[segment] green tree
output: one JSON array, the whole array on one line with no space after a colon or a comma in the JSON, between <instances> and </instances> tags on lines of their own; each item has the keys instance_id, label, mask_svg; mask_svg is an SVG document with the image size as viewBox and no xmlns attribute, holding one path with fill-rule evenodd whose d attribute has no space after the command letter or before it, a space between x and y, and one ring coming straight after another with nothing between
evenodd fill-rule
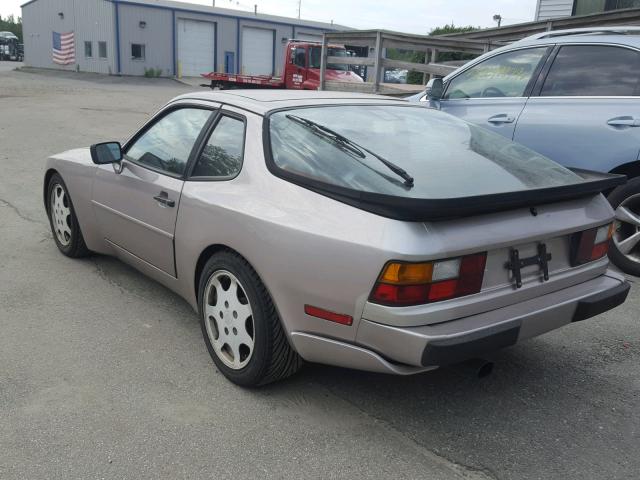
<instances>
[{"instance_id":1,"label":"green tree","mask_svg":"<svg viewBox=\"0 0 640 480\"><path fill-rule=\"evenodd\" d=\"M11 32L17 36L20 43L23 43L22 20L19 16L16 21L15 17L12 15L7 16L9 17L4 18L0 16L0 31L7 31Z\"/></svg>"}]
</instances>

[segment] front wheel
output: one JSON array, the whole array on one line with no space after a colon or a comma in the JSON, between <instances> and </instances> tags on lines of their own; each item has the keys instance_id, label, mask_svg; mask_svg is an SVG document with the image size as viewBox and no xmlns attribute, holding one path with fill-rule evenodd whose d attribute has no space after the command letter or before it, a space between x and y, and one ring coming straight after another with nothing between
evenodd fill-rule
<instances>
[{"instance_id":1,"label":"front wheel","mask_svg":"<svg viewBox=\"0 0 640 480\"><path fill-rule=\"evenodd\" d=\"M83 237L80 228L68 190L62 178L59 174L55 173L49 180L47 188L47 210L54 239L59 250L65 255L69 257L75 258L87 256L90 252L87 248Z\"/></svg>"},{"instance_id":2,"label":"front wheel","mask_svg":"<svg viewBox=\"0 0 640 480\"><path fill-rule=\"evenodd\" d=\"M612 243L609 254L611 261L623 271L629 274L640 276L640 177L629 180L625 185L618 187L609 195L608 199L615 211L616 223Z\"/></svg>"},{"instance_id":3,"label":"front wheel","mask_svg":"<svg viewBox=\"0 0 640 480\"><path fill-rule=\"evenodd\" d=\"M204 267L199 284L199 300L201 327L207 348L218 369L231 381L242 386L258 386L282 379L295 373L302 366L302 360L290 346L271 298L253 268L238 254L228 251L223 251L212 256Z\"/></svg>"}]
</instances>

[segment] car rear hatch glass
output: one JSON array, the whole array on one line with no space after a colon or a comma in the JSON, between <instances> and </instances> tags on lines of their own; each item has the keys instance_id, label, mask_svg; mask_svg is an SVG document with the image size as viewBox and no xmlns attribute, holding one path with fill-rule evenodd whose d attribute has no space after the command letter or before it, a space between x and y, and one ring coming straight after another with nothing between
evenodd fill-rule
<instances>
[{"instance_id":1,"label":"car rear hatch glass","mask_svg":"<svg viewBox=\"0 0 640 480\"><path fill-rule=\"evenodd\" d=\"M525 147L510 141L499 135L436 110L398 103L393 105L338 105L290 109L272 112L266 119L265 136L268 167L276 175L347 203L392 218L420 221L469 215L557 201L593 194L623 182L625 177L572 171Z\"/></svg>"}]
</instances>

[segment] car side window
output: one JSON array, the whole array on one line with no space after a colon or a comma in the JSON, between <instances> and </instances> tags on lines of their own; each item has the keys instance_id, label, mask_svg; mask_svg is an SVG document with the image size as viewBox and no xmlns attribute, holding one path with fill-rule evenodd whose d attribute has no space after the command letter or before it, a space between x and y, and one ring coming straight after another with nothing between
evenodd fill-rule
<instances>
[{"instance_id":1,"label":"car side window","mask_svg":"<svg viewBox=\"0 0 640 480\"><path fill-rule=\"evenodd\" d=\"M538 66L545 56L548 47L533 48L518 50L500 54L490 58L470 68L451 80L444 95L444 99L502 97L521 97L525 95L525 90Z\"/></svg>"},{"instance_id":2,"label":"car side window","mask_svg":"<svg viewBox=\"0 0 640 480\"><path fill-rule=\"evenodd\" d=\"M143 133L128 149L125 156L128 160L174 175L182 175L184 171L194 145L202 129L212 114L209 110L193 108L182 108L171 112L164 116Z\"/></svg>"},{"instance_id":3,"label":"car side window","mask_svg":"<svg viewBox=\"0 0 640 480\"><path fill-rule=\"evenodd\" d=\"M561 47L550 69L541 91L541 96L637 96L640 79L640 53L630 49L612 46L576 45Z\"/></svg>"},{"instance_id":4,"label":"car side window","mask_svg":"<svg viewBox=\"0 0 640 480\"><path fill-rule=\"evenodd\" d=\"M239 119L227 116L222 116L215 127L201 153L194 167L192 177L217 177L226 178L233 177L238 174L242 166L245 136L245 125L243 121Z\"/></svg>"}]
</instances>

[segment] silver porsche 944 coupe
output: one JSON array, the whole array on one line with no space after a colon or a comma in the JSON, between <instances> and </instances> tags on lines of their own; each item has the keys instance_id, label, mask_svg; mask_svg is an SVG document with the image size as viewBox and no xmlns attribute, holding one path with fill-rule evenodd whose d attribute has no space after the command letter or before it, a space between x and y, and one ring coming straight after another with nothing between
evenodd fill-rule
<instances>
[{"instance_id":1,"label":"silver porsche 944 coupe","mask_svg":"<svg viewBox=\"0 0 640 480\"><path fill-rule=\"evenodd\" d=\"M94 252L116 256L184 297L199 314L205 343L217 368L233 382L250 387L281 379L297 371L303 360L377 372L412 374L463 361L609 310L624 301L630 288L624 278L608 269L607 251L612 232L613 211L601 193L625 182L624 177L570 170L500 136L439 111L380 96L325 92L239 90L188 94L173 99L125 143L102 143L52 156L46 163L44 198L56 244L62 253L73 258Z\"/></svg>"}]
</instances>

